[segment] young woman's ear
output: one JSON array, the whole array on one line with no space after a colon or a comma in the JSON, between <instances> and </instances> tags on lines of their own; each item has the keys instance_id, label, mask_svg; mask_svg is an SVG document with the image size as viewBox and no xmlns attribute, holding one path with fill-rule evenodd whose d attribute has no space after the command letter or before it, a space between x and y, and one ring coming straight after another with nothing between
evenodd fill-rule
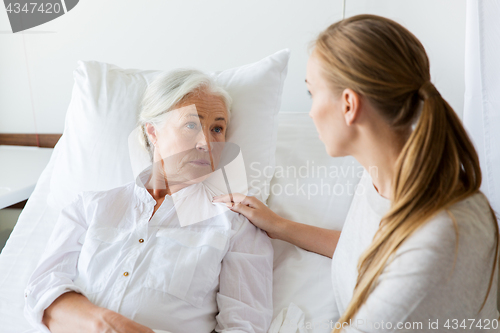
<instances>
[{"instance_id":1,"label":"young woman's ear","mask_svg":"<svg viewBox=\"0 0 500 333\"><path fill-rule=\"evenodd\" d=\"M346 123L349 126L353 124L359 115L360 111L360 104L359 95L351 89L345 89L342 94L342 111L344 115Z\"/></svg>"},{"instance_id":2,"label":"young woman's ear","mask_svg":"<svg viewBox=\"0 0 500 333\"><path fill-rule=\"evenodd\" d=\"M146 123L145 126L147 135L148 135L150 142L154 145L156 144L157 138L155 128L152 124L148 123Z\"/></svg>"}]
</instances>

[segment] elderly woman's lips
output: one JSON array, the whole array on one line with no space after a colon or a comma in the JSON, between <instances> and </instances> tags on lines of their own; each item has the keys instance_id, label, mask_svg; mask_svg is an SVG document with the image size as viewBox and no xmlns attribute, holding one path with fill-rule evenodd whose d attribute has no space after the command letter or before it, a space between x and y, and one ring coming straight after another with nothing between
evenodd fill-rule
<instances>
[{"instance_id":1,"label":"elderly woman's lips","mask_svg":"<svg viewBox=\"0 0 500 333\"><path fill-rule=\"evenodd\" d=\"M190 161L190 163L201 166L209 166L210 164L211 163L207 160L201 159L197 160Z\"/></svg>"}]
</instances>

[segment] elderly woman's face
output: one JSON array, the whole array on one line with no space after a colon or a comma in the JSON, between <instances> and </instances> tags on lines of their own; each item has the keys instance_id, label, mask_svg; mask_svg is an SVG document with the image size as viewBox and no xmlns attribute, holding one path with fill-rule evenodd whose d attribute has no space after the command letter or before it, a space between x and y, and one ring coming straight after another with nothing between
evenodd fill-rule
<instances>
[{"instance_id":1,"label":"elderly woman's face","mask_svg":"<svg viewBox=\"0 0 500 333\"><path fill-rule=\"evenodd\" d=\"M155 162L163 160L163 165L169 185L180 183L194 183L202 181L217 167L225 140L228 117L226 107L222 98L203 92L189 96L179 105L177 109L169 112L169 116L163 126L155 130L155 137L152 138L155 143Z\"/></svg>"}]
</instances>

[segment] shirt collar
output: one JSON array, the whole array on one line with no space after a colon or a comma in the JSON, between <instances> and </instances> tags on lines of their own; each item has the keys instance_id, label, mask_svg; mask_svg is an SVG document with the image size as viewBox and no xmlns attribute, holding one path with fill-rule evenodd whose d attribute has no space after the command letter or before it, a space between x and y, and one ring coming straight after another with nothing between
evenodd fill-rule
<instances>
[{"instance_id":1,"label":"shirt collar","mask_svg":"<svg viewBox=\"0 0 500 333\"><path fill-rule=\"evenodd\" d=\"M381 196L375 188L371 177L369 173L365 169L362 177L364 177L364 186L366 186L365 190L367 193L367 198L369 203L372 208L378 215L383 216L390 208L391 204L391 200Z\"/></svg>"}]
</instances>

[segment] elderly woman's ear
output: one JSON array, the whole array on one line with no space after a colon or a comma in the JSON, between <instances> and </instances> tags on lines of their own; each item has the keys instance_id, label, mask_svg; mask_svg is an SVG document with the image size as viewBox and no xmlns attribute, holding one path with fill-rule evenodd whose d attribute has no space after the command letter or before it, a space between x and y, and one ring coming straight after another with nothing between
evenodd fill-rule
<instances>
[{"instance_id":1,"label":"elderly woman's ear","mask_svg":"<svg viewBox=\"0 0 500 333\"><path fill-rule=\"evenodd\" d=\"M156 144L157 139L155 127L151 124L150 123L146 123L145 125L146 129L146 132L149 138L150 142L154 145Z\"/></svg>"}]
</instances>

